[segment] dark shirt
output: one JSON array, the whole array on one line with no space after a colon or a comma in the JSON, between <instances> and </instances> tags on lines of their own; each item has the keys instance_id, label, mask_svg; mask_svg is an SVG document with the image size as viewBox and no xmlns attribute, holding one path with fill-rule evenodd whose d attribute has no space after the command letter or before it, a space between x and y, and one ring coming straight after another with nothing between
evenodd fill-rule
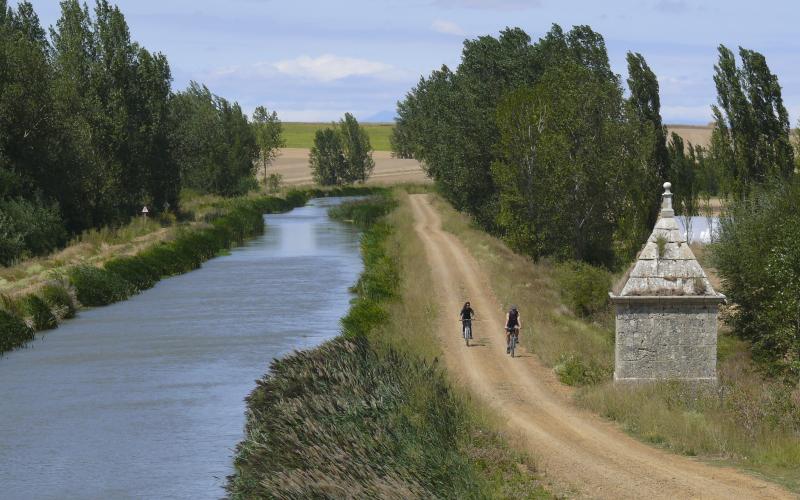
<instances>
[{"instance_id":1,"label":"dark shirt","mask_svg":"<svg viewBox=\"0 0 800 500\"><path fill-rule=\"evenodd\" d=\"M518 318L519 314L518 311L509 311L508 317L508 321L506 327L509 328L514 328L519 326L519 323Z\"/></svg>"},{"instance_id":2,"label":"dark shirt","mask_svg":"<svg viewBox=\"0 0 800 500\"><path fill-rule=\"evenodd\" d=\"M472 319L474 315L474 310L470 307L464 307L466 308L462 308L460 315L461 319L465 319L468 320Z\"/></svg>"}]
</instances>

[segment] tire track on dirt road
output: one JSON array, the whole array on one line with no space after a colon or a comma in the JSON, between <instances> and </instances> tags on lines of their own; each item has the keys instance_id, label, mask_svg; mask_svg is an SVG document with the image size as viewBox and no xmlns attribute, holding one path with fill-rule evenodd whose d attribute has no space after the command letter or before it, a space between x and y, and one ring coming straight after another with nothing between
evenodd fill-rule
<instances>
[{"instance_id":1,"label":"tire track on dirt road","mask_svg":"<svg viewBox=\"0 0 800 500\"><path fill-rule=\"evenodd\" d=\"M455 236L442 230L440 214L431 205L429 195L410 195L416 233L423 242L436 286L437 301L442 313L439 331L449 374L500 416L500 420L523 441L518 444L530 451L551 479L574 490L579 496L596 498L795 498L779 486L728 467L717 467L648 446L626 435L612 424L574 405L549 369L540 364L537 358L522 351L521 356L513 359L505 355L505 341L502 331L504 312L492 293L475 259ZM476 323L475 334L476 346L467 348L458 334L457 317L461 304L469 299L482 322ZM523 320L536 312L522 310Z\"/></svg>"}]
</instances>

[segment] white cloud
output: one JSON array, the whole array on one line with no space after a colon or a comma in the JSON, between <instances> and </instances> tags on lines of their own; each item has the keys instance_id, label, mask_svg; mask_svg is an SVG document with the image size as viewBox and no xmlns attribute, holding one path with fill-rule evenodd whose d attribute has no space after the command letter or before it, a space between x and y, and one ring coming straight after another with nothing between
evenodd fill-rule
<instances>
[{"instance_id":1,"label":"white cloud","mask_svg":"<svg viewBox=\"0 0 800 500\"><path fill-rule=\"evenodd\" d=\"M432 23L432 29L437 32L451 35L464 36L465 32L460 26L453 22L441 20L437 20Z\"/></svg>"},{"instance_id":2,"label":"white cloud","mask_svg":"<svg viewBox=\"0 0 800 500\"><path fill-rule=\"evenodd\" d=\"M294 59L276 62L274 66L280 73L292 76L308 78L324 82L329 82L353 76L367 76L390 79L398 75L398 71L390 65L381 62L362 59L336 56L331 54L327 54L314 58L305 55Z\"/></svg>"}]
</instances>

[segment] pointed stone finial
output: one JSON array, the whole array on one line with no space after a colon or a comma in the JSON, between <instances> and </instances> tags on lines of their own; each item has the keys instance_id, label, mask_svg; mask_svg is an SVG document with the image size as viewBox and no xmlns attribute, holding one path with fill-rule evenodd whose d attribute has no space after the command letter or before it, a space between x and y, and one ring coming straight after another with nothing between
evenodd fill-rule
<instances>
[{"instance_id":1,"label":"pointed stone finial","mask_svg":"<svg viewBox=\"0 0 800 500\"><path fill-rule=\"evenodd\" d=\"M663 186L665 190L662 196L662 200L661 217L668 218L674 217L674 211L672 205L672 199L673 195L670 190L671 186L671 182L665 182Z\"/></svg>"}]
</instances>

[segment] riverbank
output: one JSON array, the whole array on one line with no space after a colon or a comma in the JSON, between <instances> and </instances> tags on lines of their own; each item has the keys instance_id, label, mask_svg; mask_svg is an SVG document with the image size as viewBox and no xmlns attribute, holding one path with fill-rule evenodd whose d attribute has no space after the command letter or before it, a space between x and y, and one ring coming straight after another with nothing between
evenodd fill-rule
<instances>
[{"instance_id":1,"label":"riverbank","mask_svg":"<svg viewBox=\"0 0 800 500\"><path fill-rule=\"evenodd\" d=\"M6 281L0 303L0 354L23 346L34 339L36 332L56 328L61 321L74 317L80 308L106 305L123 300L153 286L161 279L197 269L204 262L229 248L263 232L264 228L263 214L284 212L303 205L311 198L316 197L367 194L374 192L374 188L347 187L324 190L310 189L288 191L283 198L257 195L231 199L195 200L192 209L193 221L161 229L146 222L134 222L128 227L140 232L149 227L156 230L135 237L115 249L92 252L90 258L69 259L66 264L60 257L40 259L36 262L49 262L52 266L35 268L18 283ZM68 249L57 254L61 256L70 253ZM81 252L73 249L73 254Z\"/></svg>"},{"instance_id":2,"label":"riverbank","mask_svg":"<svg viewBox=\"0 0 800 500\"><path fill-rule=\"evenodd\" d=\"M469 250L487 276L491 291L503 305L518 304L527 320L521 339L523 346L537 357L563 384L558 389L566 394L579 406L615 422L627 433L650 445L718 465L733 465L786 486L795 492L800 491L800 398L798 390L762 376L750 359L748 345L730 336L724 326L720 331L718 361L719 384L716 389L702 389L679 383L662 383L632 387L617 387L611 380L613 371L614 325L610 307L604 302L612 277L607 273L584 266L556 264L545 260L535 263L528 258L514 253L501 241L476 228L468 218L437 197L434 205L443 218L443 227L458 238Z\"/></svg>"},{"instance_id":3,"label":"riverbank","mask_svg":"<svg viewBox=\"0 0 800 500\"><path fill-rule=\"evenodd\" d=\"M354 288L358 296L343 321L342 336L317 349L298 353L275 362L248 399L246 438L237 448L236 473L230 478L229 491L233 498L330 496L535 498L548 496L531 458L509 448L506 437L496 432L489 417L462 390L454 389L437 361L442 349L433 335L439 312L432 308L432 279L428 267L418 265L424 251L416 237L406 193L394 191L399 207L379 220L364 213L385 213L394 202L367 201L335 210L335 216L369 225L361 244L365 270Z\"/></svg>"}]
</instances>

